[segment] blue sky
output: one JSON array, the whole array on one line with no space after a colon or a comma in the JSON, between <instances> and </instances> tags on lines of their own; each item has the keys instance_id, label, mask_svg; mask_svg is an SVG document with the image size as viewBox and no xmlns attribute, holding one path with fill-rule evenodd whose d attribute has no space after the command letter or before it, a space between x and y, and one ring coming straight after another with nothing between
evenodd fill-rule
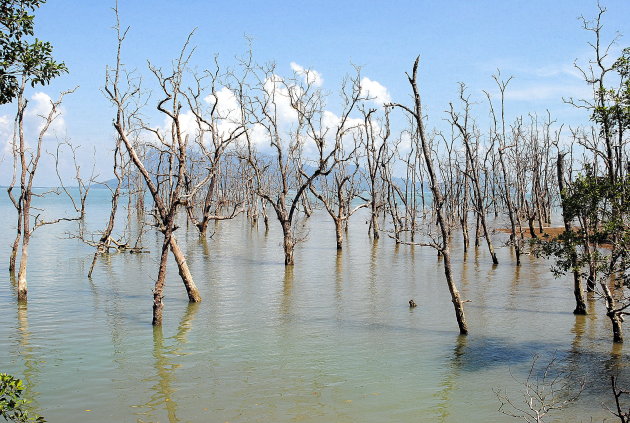
<instances>
[{"instance_id":1,"label":"blue sky","mask_svg":"<svg viewBox=\"0 0 630 423\"><path fill-rule=\"evenodd\" d=\"M188 33L197 27L193 42L198 47L193 62L201 68L210 64L215 52L227 66L248 48L245 36L252 37L255 57L259 62L275 61L280 72L291 74L291 61L316 70L323 75L325 89L336 93L344 75L352 73L352 64L361 65L363 75L382 84L395 101L408 102L409 88L403 72L409 71L416 54L421 56L421 86L431 126L440 125L449 102L456 99L459 81L466 82L473 98L483 103L482 89L495 91L491 75L498 67L505 76L513 76L508 103L511 114L542 113L548 108L559 121L574 125L586 121L583 113L562 102L562 97L582 95L588 91L573 69L574 60L584 62L590 55L589 46L590 34L582 29L578 16L595 17L597 10L595 2L578 0L480 1L284 1L120 0L119 8L123 25L131 28L124 50L125 62L146 74L146 59L158 65L167 65L177 54ZM104 179L110 177L108 156L112 143L112 110L101 92L106 65L114 62L113 0L50 0L36 12L36 34L53 43L55 58L66 62L70 72L46 87L36 89L54 98L60 90L80 86L64 103L64 117L57 129L83 148L82 160L88 160L94 147L98 152L97 168ZM630 45L630 0L608 0L601 3L609 10L604 19L605 39L610 39L618 32L627 36L621 38L618 48ZM15 111L13 106L0 107L1 134L6 139L6 127ZM1 169L0 183L6 183L10 159L5 157ZM487 116L487 107L480 103L476 114ZM50 177L50 168L44 168L41 178Z\"/></svg>"}]
</instances>

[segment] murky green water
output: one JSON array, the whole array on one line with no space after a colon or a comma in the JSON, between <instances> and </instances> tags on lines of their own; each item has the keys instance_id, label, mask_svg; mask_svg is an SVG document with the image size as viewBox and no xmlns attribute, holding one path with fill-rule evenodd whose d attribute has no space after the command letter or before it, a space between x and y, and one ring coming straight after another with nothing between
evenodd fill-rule
<instances>
[{"instance_id":1,"label":"murky green water","mask_svg":"<svg viewBox=\"0 0 630 423\"><path fill-rule=\"evenodd\" d=\"M535 353L546 363L554 353L571 381L586 380L586 388L577 403L556 415L558 421L599 421L609 416L601 402L610 404L609 373L619 374L626 386L630 386L628 348L612 347L609 325L600 305L591 301L591 316L573 317L573 301L569 279L553 279L545 262L526 258L521 269L515 267L508 248L499 248L500 265L494 269L484 248L464 259L459 249L454 253L455 272L465 299L471 335L459 338L442 270L433 249L396 246L387 238L373 244L368 237L364 215L353 216L344 252L336 254L333 226L324 213L316 213L307 223L308 239L297 247L295 269L284 269L279 227L273 222L269 233L253 228L242 218L216 225L213 237L201 242L194 232L177 231L204 302L189 306L175 267L171 267L167 279L164 328L151 328L151 291L157 271L159 237L149 232L144 243L154 254L119 254L98 262L92 281L86 277L94 249L66 237L69 225L41 228L32 241L28 306L18 308L6 268L15 215L5 196L0 206L0 259L4 273L0 287L0 370L25 379L37 410L52 422L463 422L514 421L498 412L499 403L493 389L509 389L517 401L518 382L525 379ZM108 211L105 191L94 191L88 218L88 230L100 229ZM39 203L53 214L64 206L59 199ZM411 311L406 302L413 297L419 306Z\"/></svg>"}]
</instances>

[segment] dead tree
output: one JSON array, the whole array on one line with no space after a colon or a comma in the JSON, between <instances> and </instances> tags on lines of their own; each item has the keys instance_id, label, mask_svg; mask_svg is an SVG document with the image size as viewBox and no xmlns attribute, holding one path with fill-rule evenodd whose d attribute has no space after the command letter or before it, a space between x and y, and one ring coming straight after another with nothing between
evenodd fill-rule
<instances>
[{"instance_id":1,"label":"dead tree","mask_svg":"<svg viewBox=\"0 0 630 423\"><path fill-rule=\"evenodd\" d=\"M365 158L367 185L370 202L370 222L369 229L374 240L378 240L380 236L378 218L385 203L384 194L384 184L380 167L383 161L383 155L390 135L389 126L383 128L375 117L377 110L372 108L362 108L363 119L364 123L361 128L363 132L361 136L363 152Z\"/></svg>"},{"instance_id":2,"label":"dead tree","mask_svg":"<svg viewBox=\"0 0 630 423\"><path fill-rule=\"evenodd\" d=\"M120 137L117 137L113 154L114 161L113 170L116 182L114 187L104 182L105 187L110 191L111 197L111 204L109 216L106 225L102 231L98 232L98 242L83 236L80 237L83 242L96 248L87 276L91 279L98 257L107 254L111 251L127 251L133 253L139 253L143 252L143 247L139 244L141 235L143 231L143 224L139 229L134 245L130 238L130 234L125 233L120 237L114 237L113 234L119 207L119 202L122 192L124 184L127 183L127 191L128 201L130 202L133 196L133 191L129 183L128 173L130 164L123 151ZM131 209L131 205L129 203L126 208Z\"/></svg>"},{"instance_id":3,"label":"dead tree","mask_svg":"<svg viewBox=\"0 0 630 423\"><path fill-rule=\"evenodd\" d=\"M465 87L462 83L460 86L460 99L464 109L463 114L456 113L451 103L449 115L451 123L456 127L458 131L465 148L466 158L468 172L466 173L466 177L471 180L474 194L475 211L481 224L488 249L494 265L498 264L497 256L491 239L486 220L486 213L485 196L481 189L479 165L478 162L479 136L474 133L474 122L471 129L470 116L470 103L469 99L465 94Z\"/></svg>"},{"instance_id":4,"label":"dead tree","mask_svg":"<svg viewBox=\"0 0 630 423\"><path fill-rule=\"evenodd\" d=\"M20 242L21 246L19 253L19 265L17 285L17 298L19 302L27 302L27 272L29 244L34 231L42 226L59 222L79 220L83 216L58 218L51 220L44 219L38 209L33 208L32 201L34 196L42 196L33 192L33 184L43 150L43 141L50 127L59 114L59 108L65 95L73 92L74 90L62 92L57 101L50 101L50 109L46 115L42 116L43 121L35 142L29 147L24 128L24 117L28 102L25 96L25 89L28 79L23 75L17 95L17 109L15 121L15 131L12 146L14 163L12 181L7 191L18 215L17 235L14 241L10 258L10 272L14 275ZM19 173L19 195L17 199L12 193ZM85 198L81 198L81 204L85 204ZM37 213L32 217L33 209Z\"/></svg>"},{"instance_id":5,"label":"dead tree","mask_svg":"<svg viewBox=\"0 0 630 423\"><path fill-rule=\"evenodd\" d=\"M504 203L507 209L510 225L510 243L514 249L516 257L517 265L521 265L521 246L522 240L520 234L517 230L517 225L520 225L516 208L513 199L513 183L509 173L506 152L513 145L509 144L506 131L505 106L505 93L511 77L506 80L500 80L500 74L492 76L500 91L500 117L496 114L492 99L489 93L485 92L490 108L492 119L492 128L490 136L494 139L498 140L498 152L501 178L499 184ZM512 139L518 140L520 133L518 125L512 132Z\"/></svg>"},{"instance_id":6,"label":"dead tree","mask_svg":"<svg viewBox=\"0 0 630 423\"><path fill-rule=\"evenodd\" d=\"M440 234L439 242L434 245L441 255L443 259L445 277L450 294L459 328L460 334L464 335L468 333L467 323L464 312L463 302L459 291L454 281L452 273L450 250L450 230L448 226L444 208L445 204L445 199L442 193L441 184L435 171L434 166L434 160L425 131L422 110L421 98L417 78L417 72L420 58L418 56L414 63L411 75L407 74L407 77L413 91L414 105L410 108L404 105L397 103L393 106L403 109L413 117L416 130L421 141L421 145L430 186L433 198L433 207L435 211Z\"/></svg>"},{"instance_id":7,"label":"dead tree","mask_svg":"<svg viewBox=\"0 0 630 423\"><path fill-rule=\"evenodd\" d=\"M339 160L339 149L348 124L349 115L356 104L356 100L347 105L334 128L322 124L324 97L308 70L304 75L295 75L291 78L281 78L275 72L275 64L264 68L256 68L254 85L251 91L238 90L244 121L252 122L244 133L245 142L241 149L241 158L248 163L254 174L254 190L274 211L283 233L284 263L289 266L294 264L294 248L297 240L293 226L302 198L316 179L330 174ZM259 147L269 145L263 153ZM334 132L335 136L327 137L330 131Z\"/></svg>"},{"instance_id":8,"label":"dead tree","mask_svg":"<svg viewBox=\"0 0 630 423\"><path fill-rule=\"evenodd\" d=\"M184 184L188 149L188 138L184 133L181 121L181 111L180 92L184 70L192 53L189 50L190 35L175 62L171 73L165 76L159 68L149 67L157 81L163 96L156 106L157 110L169 118L170 124L168 132L145 125L131 105L135 102L142 103L139 82L126 72L121 61L121 48L127 32L121 30L118 20L118 13L115 9L117 22L116 27L118 46L116 64L113 69L108 69L106 74L105 93L116 109L114 127L130 159L144 180L154 202L156 225L159 231L164 234L158 274L153 293L153 325L161 325L163 306L162 300L166 274L166 266L169 248L171 250L178 266L180 276L186 288L190 302L200 302L201 298L188 267L184 254L173 235L178 207L185 204ZM159 163L156 169L148 168L139 156L133 137L137 132L155 136L154 143L147 147L154 148L159 156L165 157L169 165L163 173Z\"/></svg>"},{"instance_id":9,"label":"dead tree","mask_svg":"<svg viewBox=\"0 0 630 423\"><path fill-rule=\"evenodd\" d=\"M521 396L523 400L517 401L506 391L494 390L501 404L499 411L506 415L527 423L544 423L547 416L555 411L564 409L577 401L585 386L585 381L569 381L567 375L556 368L556 358L554 357L544 366L538 366L538 356L534 356L529 372L525 381L518 381L522 386Z\"/></svg>"},{"instance_id":10,"label":"dead tree","mask_svg":"<svg viewBox=\"0 0 630 423\"><path fill-rule=\"evenodd\" d=\"M609 409L610 412L619 419L620 423L630 423L630 406L626 410L627 405L624 405L620 398L625 397L630 397L630 391L617 387L617 379L615 376L611 376L611 385L613 394L615 401L615 409L613 410Z\"/></svg>"},{"instance_id":11,"label":"dead tree","mask_svg":"<svg viewBox=\"0 0 630 423\"><path fill-rule=\"evenodd\" d=\"M215 59L215 69L211 71L206 71L204 76L193 75L194 85L181 93L184 97L194 117L196 127L194 136L196 145L200 153L200 167L205 168L205 172L199 176L195 183L195 174L187 173L185 187L187 194L186 210L190 220L199 231L200 236L205 236L209 223L213 221L232 219L243 211L241 202L235 201L229 214L219 214L216 200L219 183L221 179L221 166L225 160L224 166L229 166L229 162L232 158L226 154L230 145L244 133L243 123L239 119L240 115L234 94L225 86L219 89L220 79L220 68L218 63ZM202 200L200 217L196 213L195 195L192 195L192 190L203 192L205 188L205 193ZM204 84L208 84L209 94L204 87ZM199 184L205 187L200 189Z\"/></svg>"}]
</instances>

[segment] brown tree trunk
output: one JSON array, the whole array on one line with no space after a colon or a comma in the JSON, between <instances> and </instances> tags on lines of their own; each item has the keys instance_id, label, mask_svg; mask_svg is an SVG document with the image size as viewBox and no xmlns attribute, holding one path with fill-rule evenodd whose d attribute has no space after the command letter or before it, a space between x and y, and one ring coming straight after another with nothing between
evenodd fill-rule
<instances>
[{"instance_id":1,"label":"brown tree trunk","mask_svg":"<svg viewBox=\"0 0 630 423\"><path fill-rule=\"evenodd\" d=\"M114 227L118 204L118 200L120 192L120 185L122 181L118 180L118 184L112 196L111 207L110 214L107 226L103 232L100 239L89 270L88 274L88 278L91 278L98 256L107 252L108 248L109 240ZM117 154L117 151L114 153Z\"/></svg>"},{"instance_id":2,"label":"brown tree trunk","mask_svg":"<svg viewBox=\"0 0 630 423\"><path fill-rule=\"evenodd\" d=\"M157 278L153 292L153 313L152 326L162 326L163 306L163 291L165 284L168 256L169 245L172 239L170 231L169 230L165 237L162 248L161 253L159 269Z\"/></svg>"},{"instance_id":3,"label":"brown tree trunk","mask_svg":"<svg viewBox=\"0 0 630 423\"><path fill-rule=\"evenodd\" d=\"M28 250L30 238L30 233L26 230L22 242L22 246L18 276L17 291L18 289L17 298L19 302L27 302L27 284L26 275L28 260ZM25 214L25 219L28 219L28 214Z\"/></svg>"},{"instance_id":4,"label":"brown tree trunk","mask_svg":"<svg viewBox=\"0 0 630 423\"><path fill-rule=\"evenodd\" d=\"M450 249L441 250L441 251L444 262L444 268L445 274L456 316L456 319L460 330L460 334L465 335L468 333L467 324L464 312L463 304L459 290L453 280L452 275L450 257Z\"/></svg>"},{"instance_id":5,"label":"brown tree trunk","mask_svg":"<svg viewBox=\"0 0 630 423\"><path fill-rule=\"evenodd\" d=\"M613 334L613 341L616 343L623 343L622 321L618 313L614 312L610 312L606 314L610 319L612 324Z\"/></svg>"},{"instance_id":6,"label":"brown tree trunk","mask_svg":"<svg viewBox=\"0 0 630 423\"><path fill-rule=\"evenodd\" d=\"M190 302L201 302L201 297L188 267L185 256L174 237L169 236L170 242L170 247L178 267L179 274L185 286L188 296Z\"/></svg>"},{"instance_id":7,"label":"brown tree trunk","mask_svg":"<svg viewBox=\"0 0 630 423\"><path fill-rule=\"evenodd\" d=\"M380 236L378 226L378 220L376 207L373 206L372 208L371 221L370 226L372 230L373 240L378 240Z\"/></svg>"},{"instance_id":8,"label":"brown tree trunk","mask_svg":"<svg viewBox=\"0 0 630 423\"><path fill-rule=\"evenodd\" d=\"M458 323L460 334L464 335L468 334L467 324L464 312L463 303L459 292L453 280L450 258L450 240L444 208L444 198L440 189L440 184L435 173L434 168L432 155L425 134L420 94L417 82L417 70L420 58L418 57L414 64L411 76L407 75L414 94L414 108L412 110L404 106L398 105L411 113L415 121L422 148L431 189L433 196L433 204L437 214L437 221L441 234L441 240L442 244L438 251L444 257L444 270L447 283L455 311L457 323Z\"/></svg>"},{"instance_id":9,"label":"brown tree trunk","mask_svg":"<svg viewBox=\"0 0 630 423\"><path fill-rule=\"evenodd\" d=\"M341 219L336 219L334 220L335 224L336 240L336 244L337 250L342 250L343 236L343 220Z\"/></svg>"},{"instance_id":10,"label":"brown tree trunk","mask_svg":"<svg viewBox=\"0 0 630 423\"><path fill-rule=\"evenodd\" d=\"M294 253L294 242L291 229L291 223L285 220L281 222L283 233L283 243L285 259L285 265L289 266L294 264L293 251Z\"/></svg>"},{"instance_id":11,"label":"brown tree trunk","mask_svg":"<svg viewBox=\"0 0 630 423\"><path fill-rule=\"evenodd\" d=\"M18 210L18 215L17 232L16 237L13 243L10 257L9 266L9 270L10 274L14 274L16 267L16 261L17 253L19 248L19 244L22 234L22 221L21 210Z\"/></svg>"},{"instance_id":12,"label":"brown tree trunk","mask_svg":"<svg viewBox=\"0 0 630 423\"><path fill-rule=\"evenodd\" d=\"M622 320L618 310L616 310L616 301L611 292L605 280L600 280L600 286L602 290L606 305L607 315L610 319L612 324L613 334L613 342L618 343L623 343Z\"/></svg>"}]
</instances>

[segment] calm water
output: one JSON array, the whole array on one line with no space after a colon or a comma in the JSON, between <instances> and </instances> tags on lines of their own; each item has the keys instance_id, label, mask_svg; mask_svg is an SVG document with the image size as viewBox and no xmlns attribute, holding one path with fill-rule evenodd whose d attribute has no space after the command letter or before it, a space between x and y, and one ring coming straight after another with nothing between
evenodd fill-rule
<instances>
[{"instance_id":1,"label":"calm water","mask_svg":"<svg viewBox=\"0 0 630 423\"><path fill-rule=\"evenodd\" d=\"M454 267L466 304L470 335L459 338L449 296L435 252L429 248L395 247L390 239L370 242L364 215L353 216L344 252L336 254L333 225L323 212L316 213L304 226L309 238L297 247L295 269L284 268L279 227L273 220L270 232L251 228L243 217L210 228L215 234L205 242L183 228L177 231L204 302L189 306L175 267L170 267L166 290L164 327L158 330L151 327L151 291L156 275L160 237L148 232L143 243L152 254L118 254L99 261L91 281L86 276L94 249L67 237L75 226L59 225L38 229L31 245L28 307L18 308L7 270L9 248L14 232L14 212L4 194L0 203L0 265L4 272L0 286L0 370L25 379L37 410L51 422L459 422L516 421L500 414L495 389L508 390L517 402L519 382L525 379L535 353L544 364L556 355L556 369L565 371L570 381L586 380L586 388L577 403L557 414L557 421L612 421L601 402L610 404L609 373L619 374L624 385L630 387L629 348L612 347L609 324L599 303L591 302L591 316L573 317L573 300L569 278L553 279L545 262L526 257L521 269L515 267L508 248L499 248L500 265L494 269L484 248L464 259L460 250L455 251ZM108 209L107 191L94 191L87 222L88 231L103 227ZM39 203L50 215L61 213L63 200L51 199ZM406 303L413 297L419 306L411 311Z\"/></svg>"}]
</instances>

